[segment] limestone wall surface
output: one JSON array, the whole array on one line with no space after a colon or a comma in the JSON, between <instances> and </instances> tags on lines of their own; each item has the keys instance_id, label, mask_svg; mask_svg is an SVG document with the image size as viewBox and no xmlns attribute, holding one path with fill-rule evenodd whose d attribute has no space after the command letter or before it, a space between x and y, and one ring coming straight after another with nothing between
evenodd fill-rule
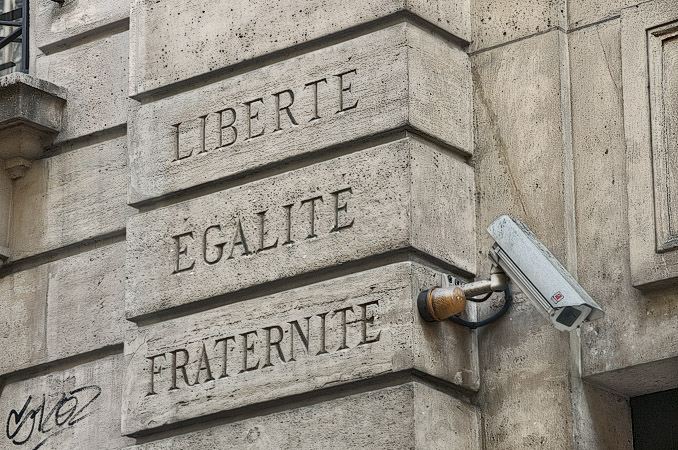
<instances>
[{"instance_id":1,"label":"limestone wall surface","mask_svg":"<svg viewBox=\"0 0 678 450\"><path fill-rule=\"evenodd\" d=\"M678 252L675 215L678 84L678 8L674 1L482 0L247 1L171 0L31 0L30 76L51 83L65 99L46 138L29 126L6 139L33 148L30 160L0 160L0 428L0 449L401 449L633 449L630 398L678 387ZM488 278L492 240L484 229L502 213L523 220L603 308L606 316L571 333L556 331L518 290L509 313L497 323L473 331L450 322L425 323L416 309L418 292L441 284L446 273L465 281ZM500 309L504 298L496 293L486 304L469 304L463 318L486 317Z\"/></svg>"}]
</instances>

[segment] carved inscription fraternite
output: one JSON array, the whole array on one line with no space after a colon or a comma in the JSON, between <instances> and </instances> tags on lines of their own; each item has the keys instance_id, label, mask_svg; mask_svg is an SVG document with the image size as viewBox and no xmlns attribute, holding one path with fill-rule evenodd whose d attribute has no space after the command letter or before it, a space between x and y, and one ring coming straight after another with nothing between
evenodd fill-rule
<instances>
[{"instance_id":1,"label":"carved inscription fraternite","mask_svg":"<svg viewBox=\"0 0 678 450\"><path fill-rule=\"evenodd\" d=\"M375 325L375 315L378 311L380 301L374 300L352 306L347 306L279 324L264 326L258 329L244 330L202 341L193 355L184 346L146 357L150 364L147 396L158 394L159 390L172 391L266 368L285 363L293 363L300 357L317 357L334 352L348 350L352 347L368 345L379 341L381 334Z\"/></svg>"},{"instance_id":2,"label":"carved inscription fraternite","mask_svg":"<svg viewBox=\"0 0 678 450\"><path fill-rule=\"evenodd\" d=\"M415 369L434 368L434 375L470 390L476 385L470 341L451 324L442 324L434 330L418 326L419 317L413 299L422 287L432 285L439 276L437 272L411 262L400 262L256 297L241 297L239 301L137 327L134 332L126 334L125 346L126 376L122 408L122 428L124 434L130 434L316 391L337 388L345 384ZM459 352L440 352L436 349L458 347Z\"/></svg>"}]
</instances>

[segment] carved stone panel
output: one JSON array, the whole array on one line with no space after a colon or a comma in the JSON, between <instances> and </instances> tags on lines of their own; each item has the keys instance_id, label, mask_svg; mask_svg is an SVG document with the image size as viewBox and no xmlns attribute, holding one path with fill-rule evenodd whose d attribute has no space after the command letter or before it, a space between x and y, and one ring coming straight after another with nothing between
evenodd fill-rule
<instances>
[{"instance_id":1,"label":"carved stone panel","mask_svg":"<svg viewBox=\"0 0 678 450\"><path fill-rule=\"evenodd\" d=\"M180 191L265 169L270 170L303 158L318 157L321 152L336 151L373 137L409 128L433 136L438 140L465 153L472 152L471 119L471 77L468 56L458 47L416 26L402 23L334 45L159 100L135 105L130 115L130 153L131 173L129 202L135 204L171 195Z\"/></svg>"},{"instance_id":2,"label":"carved stone panel","mask_svg":"<svg viewBox=\"0 0 678 450\"><path fill-rule=\"evenodd\" d=\"M625 132L627 143L627 175L628 179L630 252L632 280L635 287L642 289L657 288L678 282L678 50L678 11L673 0L664 0L646 3L622 11L622 52Z\"/></svg>"},{"instance_id":3,"label":"carved stone panel","mask_svg":"<svg viewBox=\"0 0 678 450\"><path fill-rule=\"evenodd\" d=\"M229 414L241 408L400 372L415 370L431 375L468 390L477 390L479 380L475 334L450 322L426 324L418 315L415 296L421 289L438 283L440 274L415 263L403 262L232 304L140 327L128 333L125 345L126 370L122 412L123 433L132 435L202 417Z\"/></svg>"},{"instance_id":4,"label":"carved stone panel","mask_svg":"<svg viewBox=\"0 0 678 450\"><path fill-rule=\"evenodd\" d=\"M417 139L406 138L285 173L133 216L128 222L126 313L130 320L208 299L212 299L266 284L292 281L309 274L320 274L334 267L363 260L401 256L413 251L425 254L459 270L471 273L475 271L473 176L471 167L458 158Z\"/></svg>"},{"instance_id":5,"label":"carved stone panel","mask_svg":"<svg viewBox=\"0 0 678 450\"><path fill-rule=\"evenodd\" d=\"M678 21L669 25L648 31L650 90L650 101L652 136L652 155L655 201L656 238L657 251L675 250L678 246L678 174Z\"/></svg>"}]
</instances>

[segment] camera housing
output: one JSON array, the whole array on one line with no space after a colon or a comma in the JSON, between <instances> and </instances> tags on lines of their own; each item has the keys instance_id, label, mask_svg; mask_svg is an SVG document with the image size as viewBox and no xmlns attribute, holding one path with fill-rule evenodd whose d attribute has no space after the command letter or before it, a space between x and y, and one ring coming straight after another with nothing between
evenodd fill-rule
<instances>
[{"instance_id":1,"label":"camera housing","mask_svg":"<svg viewBox=\"0 0 678 450\"><path fill-rule=\"evenodd\" d=\"M502 215L491 224L487 230L495 242L489 253L490 259L502 269L506 274L549 320L557 330L571 331L577 328L585 321L595 320L604 316L603 310L586 292L525 224L506 215Z\"/></svg>"}]
</instances>

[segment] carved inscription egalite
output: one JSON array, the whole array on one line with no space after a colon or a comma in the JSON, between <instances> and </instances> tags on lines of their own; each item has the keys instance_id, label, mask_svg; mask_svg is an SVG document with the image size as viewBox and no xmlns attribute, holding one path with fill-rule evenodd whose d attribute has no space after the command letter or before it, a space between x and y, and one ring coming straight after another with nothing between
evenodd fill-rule
<instances>
[{"instance_id":1,"label":"carved inscription egalite","mask_svg":"<svg viewBox=\"0 0 678 450\"><path fill-rule=\"evenodd\" d=\"M242 290L271 283L280 283L312 273L319 274L341 264L355 264L368 258L384 258L399 252L420 251L467 271L473 271L472 244L466 237L472 233L472 221L446 221L435 234L425 232L426 225L450 210L472 212L472 171L466 164L420 141L404 139L312 165L237 187L137 215L128 222L126 313L132 319L218 297L231 296Z\"/></svg>"}]
</instances>

